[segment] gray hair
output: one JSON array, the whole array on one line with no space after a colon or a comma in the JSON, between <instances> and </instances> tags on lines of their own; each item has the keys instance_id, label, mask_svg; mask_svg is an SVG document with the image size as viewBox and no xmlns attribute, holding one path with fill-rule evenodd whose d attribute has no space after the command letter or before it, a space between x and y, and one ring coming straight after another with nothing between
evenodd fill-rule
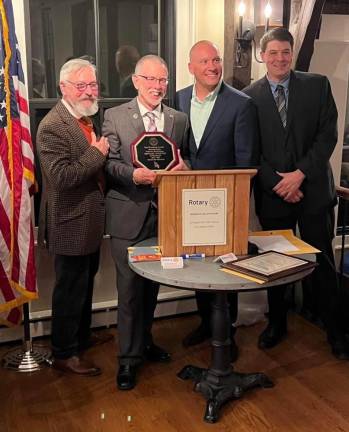
<instances>
[{"instance_id":1,"label":"gray hair","mask_svg":"<svg viewBox=\"0 0 349 432\"><path fill-rule=\"evenodd\" d=\"M267 48L268 43L275 40L281 42L289 42L291 47L291 49L293 49L294 41L292 34L290 33L288 29L281 27L277 27L270 30L266 33L263 36L260 41L260 47L262 52L265 52Z\"/></svg>"},{"instance_id":2,"label":"gray hair","mask_svg":"<svg viewBox=\"0 0 349 432\"><path fill-rule=\"evenodd\" d=\"M168 73L168 68L167 64L164 59L163 59L159 56L151 54L147 55L146 55L140 58L136 64L135 69L135 75L139 74L139 72L145 62L149 61L156 62L164 66L166 66L165 67Z\"/></svg>"},{"instance_id":3,"label":"gray hair","mask_svg":"<svg viewBox=\"0 0 349 432\"><path fill-rule=\"evenodd\" d=\"M80 70L88 67L92 69L95 73L96 71L96 66L91 63L87 60L80 58L75 58L68 61L64 64L63 65L60 70L60 82L63 81L67 80L71 73L76 72Z\"/></svg>"}]
</instances>

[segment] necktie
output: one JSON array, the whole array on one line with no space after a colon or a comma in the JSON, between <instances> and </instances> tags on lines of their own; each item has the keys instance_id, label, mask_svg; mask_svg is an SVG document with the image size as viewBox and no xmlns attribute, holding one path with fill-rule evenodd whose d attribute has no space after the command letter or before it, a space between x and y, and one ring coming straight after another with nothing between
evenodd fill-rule
<instances>
[{"instance_id":1,"label":"necktie","mask_svg":"<svg viewBox=\"0 0 349 432\"><path fill-rule=\"evenodd\" d=\"M152 112L147 112L145 115L149 120L148 130L146 131L151 132L156 132L157 130L156 124L155 121L155 114Z\"/></svg>"},{"instance_id":2,"label":"necktie","mask_svg":"<svg viewBox=\"0 0 349 432\"><path fill-rule=\"evenodd\" d=\"M284 128L286 127L287 116L286 103L285 91L283 86L282 85L278 85L276 89L277 91L276 97L275 99L282 123Z\"/></svg>"}]
</instances>

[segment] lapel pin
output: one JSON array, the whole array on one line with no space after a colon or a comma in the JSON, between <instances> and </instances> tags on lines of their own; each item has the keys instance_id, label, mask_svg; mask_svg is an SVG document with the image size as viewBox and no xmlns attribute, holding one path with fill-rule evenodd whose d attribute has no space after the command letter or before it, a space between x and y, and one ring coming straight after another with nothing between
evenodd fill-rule
<instances>
[{"instance_id":1,"label":"lapel pin","mask_svg":"<svg viewBox=\"0 0 349 432\"><path fill-rule=\"evenodd\" d=\"M134 119L138 119L138 114L136 113L134 113L133 116Z\"/></svg>"}]
</instances>

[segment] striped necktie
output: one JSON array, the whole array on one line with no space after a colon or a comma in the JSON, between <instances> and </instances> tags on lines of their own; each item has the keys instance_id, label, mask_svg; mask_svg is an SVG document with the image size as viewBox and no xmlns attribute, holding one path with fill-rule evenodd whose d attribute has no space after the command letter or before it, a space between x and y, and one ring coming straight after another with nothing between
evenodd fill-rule
<instances>
[{"instance_id":1,"label":"striped necktie","mask_svg":"<svg viewBox=\"0 0 349 432\"><path fill-rule=\"evenodd\" d=\"M155 121L155 114L152 112L147 112L145 115L149 120L148 130L146 131L151 132L157 132L157 129Z\"/></svg>"},{"instance_id":2,"label":"striped necktie","mask_svg":"<svg viewBox=\"0 0 349 432\"><path fill-rule=\"evenodd\" d=\"M286 127L287 115L286 103L285 90L283 86L281 85L277 85L276 92L276 97L275 99L282 123L284 128Z\"/></svg>"}]
</instances>

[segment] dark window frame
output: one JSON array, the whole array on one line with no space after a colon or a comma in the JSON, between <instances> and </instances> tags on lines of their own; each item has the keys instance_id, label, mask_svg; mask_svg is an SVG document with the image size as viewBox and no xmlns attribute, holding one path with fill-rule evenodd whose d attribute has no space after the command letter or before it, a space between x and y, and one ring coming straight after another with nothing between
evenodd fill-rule
<instances>
[{"instance_id":1,"label":"dark window frame","mask_svg":"<svg viewBox=\"0 0 349 432\"><path fill-rule=\"evenodd\" d=\"M159 28L160 56L164 58L168 65L170 81L169 82L167 96L165 103L173 107L174 102L176 87L175 73L176 69L176 28L175 5L175 0L159 0ZM38 122L38 118L42 117L48 111L56 104L59 98L37 98L29 97L30 123L31 133L35 151L35 145ZM24 3L25 28L28 80L29 95L32 95L32 57L30 27L30 1ZM120 105L131 100L131 98L122 98L114 97L112 98L103 98L99 99L99 110L95 117L100 129L103 122L105 109L115 106ZM99 22L98 9L99 0L93 0L94 4L95 39L96 49L96 61L97 73L100 63L100 57ZM34 201L35 209L35 225L38 225L38 215L41 185L41 174L39 164L36 162L36 176L39 188L39 193L35 195Z\"/></svg>"}]
</instances>

